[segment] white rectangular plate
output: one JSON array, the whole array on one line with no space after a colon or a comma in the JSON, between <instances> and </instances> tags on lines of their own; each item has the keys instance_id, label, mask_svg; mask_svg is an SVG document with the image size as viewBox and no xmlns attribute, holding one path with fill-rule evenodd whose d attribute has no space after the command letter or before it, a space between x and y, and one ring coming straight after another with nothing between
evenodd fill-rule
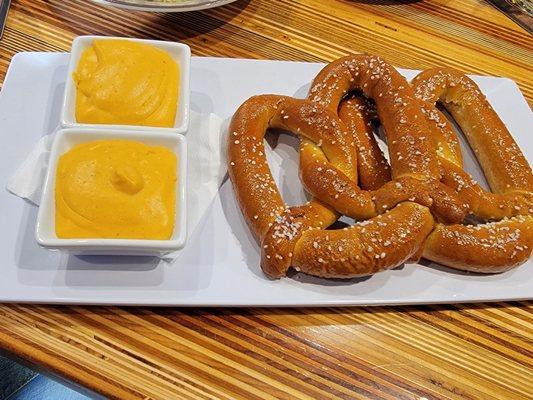
<instances>
[{"instance_id":1,"label":"white rectangular plate","mask_svg":"<svg viewBox=\"0 0 533 400\"><path fill-rule=\"evenodd\" d=\"M69 54L33 53L20 53L13 59L0 96L0 206L3 215L0 225L0 302L24 302L187 306L298 306L444 303L528 299L533 297L533 262L529 262L518 269L499 275L484 276L460 273L429 263L411 264L364 279L343 281L318 279L299 274L277 281L271 281L264 277L259 267L259 250L244 221L236 204L230 182L225 182L211 207L195 231L190 233L186 248L172 264L159 263L159 259L146 257L77 257L39 248L34 238L37 209L4 190L7 180L29 152L40 136L53 132L57 128ZM203 113L214 113L228 119L241 102L254 94L273 93L305 97L310 82L322 64L206 58L193 58L191 62L191 110ZM533 157L532 139L528 132L533 124L531 111L516 85L508 78L474 77L477 82L517 140L529 160ZM273 171L288 204L298 204L304 197L297 175L296 139L283 134L270 158ZM481 173L466 150L467 168L480 180ZM410 79L417 71L402 71Z\"/></svg>"}]
</instances>

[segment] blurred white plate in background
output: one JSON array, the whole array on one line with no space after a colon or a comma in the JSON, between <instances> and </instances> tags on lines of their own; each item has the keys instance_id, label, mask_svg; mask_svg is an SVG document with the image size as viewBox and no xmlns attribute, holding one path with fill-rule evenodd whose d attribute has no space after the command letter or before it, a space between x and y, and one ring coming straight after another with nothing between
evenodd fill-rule
<instances>
[{"instance_id":1,"label":"blurred white plate in background","mask_svg":"<svg viewBox=\"0 0 533 400\"><path fill-rule=\"evenodd\" d=\"M91 0L94 2L103 5L133 10L159 12L182 12L199 10L212 8L228 4L237 0L170 0L166 1L156 0Z\"/></svg>"}]
</instances>

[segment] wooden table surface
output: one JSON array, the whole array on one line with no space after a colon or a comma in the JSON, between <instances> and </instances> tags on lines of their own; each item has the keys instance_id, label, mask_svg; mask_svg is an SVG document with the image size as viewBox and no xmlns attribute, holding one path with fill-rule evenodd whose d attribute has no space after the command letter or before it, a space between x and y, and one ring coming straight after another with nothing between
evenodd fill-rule
<instances>
[{"instance_id":1,"label":"wooden table surface","mask_svg":"<svg viewBox=\"0 0 533 400\"><path fill-rule=\"evenodd\" d=\"M0 347L43 368L112 398L131 399L230 398L312 398L441 399L533 399L533 304L523 303L404 307L298 309L176 309L0 305ZM194 55L313 61L331 60L351 51L377 53L398 66L417 69L446 64L471 72L511 77L518 83L529 103L533 105L533 38L484 1L244 0L214 10L180 14L141 14L103 8L81 0L14 0L3 39L0 43L0 82L14 53L21 51L67 51L74 36L85 34L116 35L183 41L191 46Z\"/></svg>"}]
</instances>

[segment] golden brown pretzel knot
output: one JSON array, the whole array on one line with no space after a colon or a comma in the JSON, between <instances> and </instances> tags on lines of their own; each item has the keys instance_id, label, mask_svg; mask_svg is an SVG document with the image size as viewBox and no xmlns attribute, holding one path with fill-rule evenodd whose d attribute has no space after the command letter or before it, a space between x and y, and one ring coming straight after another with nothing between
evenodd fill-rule
<instances>
[{"instance_id":1,"label":"golden brown pretzel knot","mask_svg":"<svg viewBox=\"0 0 533 400\"><path fill-rule=\"evenodd\" d=\"M493 192L484 191L462 168L461 159L443 153L439 159L442 169L442 181L454 189L462 200L469 205L470 212L478 221L498 221L474 226L437 224L436 228L429 236L424 249L424 257L455 268L480 272L501 272L517 266L529 259L533 244L533 175L529 164L505 126L474 82L464 74L450 68L437 68L421 72L412 82L417 97L424 102L425 113L433 117L440 132L436 132L435 138L446 146L453 134L449 125L442 120L442 113L436 113L435 103L439 102L452 116L461 128L474 152Z\"/></svg>"},{"instance_id":2,"label":"golden brown pretzel knot","mask_svg":"<svg viewBox=\"0 0 533 400\"><path fill-rule=\"evenodd\" d=\"M501 221L497 223L472 226L438 224L428 238L424 252L425 257L455 268L480 272L500 272L521 264L530 257L532 242L532 189L533 176L529 165L504 125L490 106L473 81L461 73L450 69L433 69L421 73L412 82L416 97L423 102L422 111L431 124L429 136L435 140L439 164L441 165L442 182L454 189L463 202L468 204L470 213L479 221ZM369 178L380 181L389 174L381 152L371 151L376 142L371 131L365 124L371 117L366 116L368 105L360 102L354 106L354 100L342 101L339 110L340 118L350 127L358 143L358 155L365 154L366 171L373 171ZM435 106L437 100L449 111L464 131L479 160L495 193L484 191L462 168L462 160L458 138L446 118ZM320 96L314 99L320 101Z\"/></svg>"},{"instance_id":3,"label":"golden brown pretzel knot","mask_svg":"<svg viewBox=\"0 0 533 400\"><path fill-rule=\"evenodd\" d=\"M404 78L391 66L378 57L361 54L344 57L329 64L319 73L313 82L308 98L312 101L345 118L348 128L357 129L362 126L352 126L358 120L344 114L345 109L340 104L346 95L354 90L361 90L366 97L374 100L379 118L382 122L387 137L394 181L394 190L390 190L391 185L387 183L375 192L367 192L359 190L356 177L337 174L332 177L324 177L321 170L329 166L318 145L307 141L302 141L300 157L302 181L309 192L325 203L333 207L345 215L358 219L370 217L360 212L361 201L368 195L378 198L383 192L395 196L399 190L405 189L414 194L424 193L424 197L417 195L403 198L404 201L409 199L430 207L435 217L446 222L461 222L464 217L464 209L456 194L446 186L440 183L440 172L433 138L428 135L429 125L424 115L411 87ZM358 162L378 156L382 156L371 133L364 129L366 136L354 135L358 164L365 174L371 164ZM376 166L364 186L379 187L388 176L387 172L379 173L386 165L383 158L380 165ZM383 204L378 213L389 209L389 204ZM403 199L396 201L384 201L394 205ZM360 150L369 147L367 152ZM370 209L366 204L363 208Z\"/></svg>"},{"instance_id":4,"label":"golden brown pretzel knot","mask_svg":"<svg viewBox=\"0 0 533 400\"><path fill-rule=\"evenodd\" d=\"M245 218L261 242L263 271L271 277L282 277L291 265L308 273L330 277L345 277L365 275L396 266L417 254L433 223L433 217L426 208L414 203L396 204L410 200L434 207L430 191L419 177L438 176L438 164L429 157L422 157L423 153L433 155L425 147L434 144L420 135L421 129L415 129L417 137L404 142L402 129L391 129L389 135L398 138L398 155L403 154L412 174L399 175L395 181L386 183L382 188L371 192L361 190L357 185L357 158L354 139L335 113L316 103L281 96L265 95L250 98L237 110L230 124L228 146L229 173ZM287 129L302 137L300 170L305 186L318 198L303 206L289 208L285 206L274 183L264 154L263 137L268 127ZM453 194L443 186L434 210L445 219L459 222L464 216L464 211ZM339 232L323 230L333 223L339 215L336 211L360 219L373 219ZM394 79L399 81L406 103L398 105L418 114L421 125L425 124L420 108L412 106L413 93L406 81L394 71ZM396 104L397 97L385 96L376 103ZM369 75L358 83L362 87L374 79ZM377 215L390 209L393 211L384 216ZM425 174L424 169L433 171Z\"/></svg>"},{"instance_id":5,"label":"golden brown pretzel knot","mask_svg":"<svg viewBox=\"0 0 533 400\"><path fill-rule=\"evenodd\" d=\"M476 99L470 102L477 108L472 113L482 109L481 116L489 115L491 121L481 124L491 133L487 136L497 138L501 147L514 155L505 159L513 161L514 171L504 162L492 157L494 168L486 166L487 171L511 171L513 177L519 177L522 181L513 183L513 187L526 187L532 184L523 181L531 178L530 167L501 121L492 109L473 81L460 72L449 69L433 69L422 72L413 82L416 97L425 103L421 110L432 123L430 136L434 138L437 148L438 161L441 167L441 181L456 191L463 202L468 204L470 214L480 221L496 221L506 217L532 214L533 196L531 190L514 190L510 187L495 193L484 190L470 175L463 170L463 162L458 138L449 121L435 105L438 95L436 89L441 89L441 96L446 97L444 85L448 84L453 88L461 87L461 80L467 89L476 93ZM362 186L372 188L381 186L391 179L389 165L379 149L369 122L378 118L372 106L362 97L343 99L339 109L339 116L354 134L358 152L358 165L364 161L364 166L359 171ZM436 84L432 78L436 73L441 79L446 75L449 81ZM427 85L434 90L430 100ZM500 179L507 184L515 178L505 179ZM464 131L469 131L468 125Z\"/></svg>"},{"instance_id":6,"label":"golden brown pretzel knot","mask_svg":"<svg viewBox=\"0 0 533 400\"><path fill-rule=\"evenodd\" d=\"M412 202L402 203L387 213L342 230L324 230L338 219L339 214L332 208L317 200L313 200L306 205L288 208L283 201L273 179L266 159L263 138L267 128L278 128L291 131L310 143L322 143L318 150L327 158L328 167L319 173L318 180L331 173L356 178L356 155L352 135L348 133L336 114L310 101L275 95L263 95L250 98L240 106L233 117L229 127L228 142L228 170L237 198L246 221L261 244L261 267L269 277L282 277L290 266L314 275L328 277L352 277L370 274L399 265L416 254L434 225L434 219L427 208ZM360 212L370 216L378 214L371 196L367 192L362 202L371 208L356 207ZM399 203L406 195L391 182L390 192L398 191L390 198ZM351 193L345 190L343 195L352 200Z\"/></svg>"}]
</instances>

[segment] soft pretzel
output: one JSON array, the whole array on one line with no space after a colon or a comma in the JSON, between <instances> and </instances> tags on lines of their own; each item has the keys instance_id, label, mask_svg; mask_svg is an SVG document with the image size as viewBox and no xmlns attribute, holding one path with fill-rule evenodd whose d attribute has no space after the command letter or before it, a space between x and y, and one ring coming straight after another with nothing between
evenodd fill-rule
<instances>
[{"instance_id":1,"label":"soft pretzel","mask_svg":"<svg viewBox=\"0 0 533 400\"><path fill-rule=\"evenodd\" d=\"M448 160L444 154L440 159L444 183L454 189L462 200L469 204L470 213L482 221L490 220L498 222L473 226L453 225L438 225L429 236L424 249L424 257L455 268L480 272L501 272L521 264L530 257L533 240L533 185L533 177L530 166L505 126L474 82L461 72L447 68L438 68L423 71L412 82L416 94L425 104L426 114L434 112L434 105L437 101L451 114L463 131L481 166L494 193L485 191L453 160ZM444 135L437 139L445 142L450 135Z\"/></svg>"},{"instance_id":2,"label":"soft pretzel","mask_svg":"<svg viewBox=\"0 0 533 400\"><path fill-rule=\"evenodd\" d=\"M437 119L435 125L439 127L435 134L439 147L455 146L454 133L449 125L438 120L442 114L434 106L437 101L448 110L463 131L483 170L493 192L487 192L482 188L466 173L462 169L462 165L451 155L443 154L439 160L442 167L443 182L455 189L463 200L470 205L470 213L480 220L498 220L502 218L531 213L533 202L533 177L530 166L505 126L474 82L461 72L448 68L436 68L424 71L414 78L412 84L418 98L425 103L422 110L428 115L434 115Z\"/></svg>"},{"instance_id":3,"label":"soft pretzel","mask_svg":"<svg viewBox=\"0 0 533 400\"><path fill-rule=\"evenodd\" d=\"M376 231L357 226L337 232L334 236L340 241L345 240L346 248L340 244L336 247L337 257L320 258L320 248L311 243L311 255L315 255L318 266L303 262L308 255L296 249L297 242L303 241L302 245L319 230L325 229L337 219L338 214L332 209L316 199L300 207L287 207L281 198L266 161L263 138L268 127L288 130L313 143L321 143L320 150L337 173L356 179L356 156L352 135L348 134L336 114L312 102L273 95L253 96L240 106L230 122L228 140L228 169L240 207L249 225L261 244L261 267L268 276L275 278L283 276L291 265L299 266L302 271L325 277L348 277L369 274L381 269L392 268L412 257L419 249L433 224L433 217L427 208L414 203L394 207L394 203L386 205L393 209L385 216L377 216L367 222L378 227L383 237L401 235L393 247L391 239L376 237ZM370 195L368 205L373 209L360 212L377 215L376 208ZM356 238L363 243L375 243L371 251L356 244ZM398 202L406 199L399 190ZM373 258L368 258L369 252L374 252ZM365 258L365 264L360 263Z\"/></svg>"},{"instance_id":4,"label":"soft pretzel","mask_svg":"<svg viewBox=\"0 0 533 400\"><path fill-rule=\"evenodd\" d=\"M455 191L462 201L468 205L470 214L480 221L497 221L506 218L496 225L478 225L474 228L461 225L437 225L435 230L429 237L423 254L427 258L455 268L480 272L500 272L521 264L529 258L531 251L531 217L507 219L516 216L532 214L533 195L530 190L531 169L502 122L490 106L473 81L459 72L452 70L435 70L424 71L412 82L417 98L422 101L422 112L431 123L429 136L433 138L437 149L438 161L441 166L442 182ZM490 171L505 167L507 172L500 175L502 181L509 177L509 164L514 165L514 171L520 171L519 176L512 175L515 183L505 188L503 193L494 193L486 191L462 169L462 159L458 139L446 117L434 106L437 100L441 101L446 108L454 108L458 117L457 121L467 134L467 137L487 135L503 146L508 146L512 151L498 152L492 157L485 157L485 168ZM368 111L359 114L351 114L351 127L361 126L368 117ZM368 151L366 161L376 169L382 168L382 160L373 153ZM473 114L478 121L483 120L491 121L489 125L480 125L475 122L465 123L464 119ZM477 154L484 154L485 149L477 147L475 141L472 145ZM355 135L366 137L366 133L354 131ZM455 95L451 96L448 92L449 88L453 88ZM461 112L457 112L458 107L465 107ZM507 234L508 229L513 230L511 235ZM376 143L371 135L369 141ZM495 247L489 247L489 242L493 243ZM369 105L362 103L358 108ZM456 104L450 107L449 103Z\"/></svg>"},{"instance_id":5,"label":"soft pretzel","mask_svg":"<svg viewBox=\"0 0 533 400\"><path fill-rule=\"evenodd\" d=\"M251 97L238 108L229 127L228 150L229 174L245 219L261 244L261 268L272 279L284 276L289 267L317 276L343 278L367 275L396 266L423 254L426 258L454 268L483 272L499 272L523 263L531 254L533 223L531 212L531 169L521 154L510 157L509 151L500 151L494 159L486 153L495 149L495 141L512 146L514 155L519 150L502 123L493 130L479 125L481 121L499 120L477 88L457 74L454 79L444 77L442 71L419 76L412 86L392 67L379 58L366 55L351 55L335 61L324 68L314 80L307 100L299 100L284 96L268 95ZM300 173L303 184L315 198L303 206L287 207L281 198L266 161L263 138L268 127L287 130L300 137ZM476 153L481 155L483 169L498 165L508 170L493 174L489 182L496 185L495 193L484 191L462 168L462 159L458 139L446 118L435 106L436 100L441 101L463 129ZM370 126L372 116L367 98L374 99L377 115L385 130L391 162L389 167L377 145ZM326 230L342 214L364 221L340 230ZM477 218L494 222L478 225L462 225L466 207ZM485 100L487 115L471 117L473 101ZM366 98L353 96L354 89L360 91Z\"/></svg>"},{"instance_id":6,"label":"soft pretzel","mask_svg":"<svg viewBox=\"0 0 533 400\"><path fill-rule=\"evenodd\" d=\"M446 82L435 82L435 74L442 81L448 81L450 86L455 88L462 87L462 92L473 90L476 94L475 101L471 100L471 104L482 104L481 111L489 113L490 119L499 121L494 132L492 126L485 128L492 135L505 135L505 142L509 141L514 145L510 147L516 151L517 147L514 141L497 115L492 109L473 81L458 71L434 69L423 72L413 80L412 84L415 90L415 95L423 102L422 111L430 123L430 132L428 136L433 138L437 149L438 161L441 167L441 181L454 190L462 201L469 206L469 211L472 216L481 221L495 221L505 218L532 213L533 195L530 190L510 190L503 193L495 193L484 190L470 175L463 170L463 162L458 138L450 123L443 113L434 106L439 98L451 99L446 93ZM372 105L366 100L359 98L354 99L350 97L341 102L339 113L355 137L359 165L364 159L364 171L360 171L359 177L379 187L390 179L389 167L381 152L367 124L372 119L378 119ZM517 159L520 173L524 179L531 179L530 166L518 149ZM480 109L471 107L470 114L476 114ZM492 168L497 169L503 167L501 162ZM465 131L470 132L469 127L463 124Z\"/></svg>"},{"instance_id":7,"label":"soft pretzel","mask_svg":"<svg viewBox=\"0 0 533 400\"><path fill-rule=\"evenodd\" d=\"M349 124L349 128L357 128L362 124L357 124L359 115L353 113L346 115L341 104L344 96L354 90L360 90L366 97L374 100L378 116L382 122L386 134L394 181L394 185L398 188L417 186L425 191L425 201L420 201L424 196L414 197L420 204L430 206L433 213L438 219L448 223L461 221L464 217L464 208L455 193L440 182L440 173L434 140L428 133L432 128L425 117L411 87L402 75L394 68L378 57L360 54L347 56L330 63L317 76L312 83L308 98L336 113L340 111ZM350 182L341 175L335 175L334 179L311 179L312 185L308 183L307 175L317 175L313 168L305 168L311 163L319 161L319 147L308 142L302 142L300 158L302 181L309 191L332 207L346 202L342 192L334 194L341 199L334 199L321 196L322 192L332 195L337 187L350 188ZM387 174L382 156L374 149L377 145L371 133L355 134L358 152L357 157L361 155L371 164L376 172L368 180L375 184ZM343 214L357 218L347 206L338 210ZM388 193L391 187L388 183L380 190ZM327 191L323 189L327 184L331 186ZM314 160L310 160L310 155L315 156ZM351 185L356 185L354 180Z\"/></svg>"}]
</instances>

